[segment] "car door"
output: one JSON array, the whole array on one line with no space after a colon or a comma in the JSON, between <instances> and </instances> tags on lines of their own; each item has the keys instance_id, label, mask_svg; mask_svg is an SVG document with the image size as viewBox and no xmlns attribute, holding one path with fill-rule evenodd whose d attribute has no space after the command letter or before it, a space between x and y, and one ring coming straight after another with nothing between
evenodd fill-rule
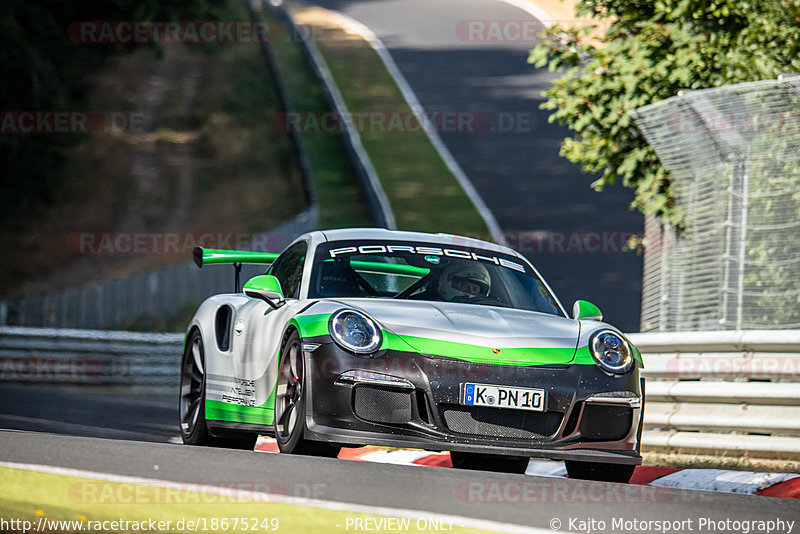
<instances>
[{"instance_id":1,"label":"car door","mask_svg":"<svg viewBox=\"0 0 800 534\"><path fill-rule=\"evenodd\" d=\"M278 257L270 269L269 273L279 279L286 302L281 308L275 309L262 300L253 298L239 308L234 321L232 345L233 364L236 381L236 390L233 394L238 404L254 408L248 416L248 422L271 424L272 420L273 400L272 396L277 372L277 359L280 351L281 337L288 323L302 305L298 298L308 247L304 240L293 245Z\"/></svg>"}]
</instances>

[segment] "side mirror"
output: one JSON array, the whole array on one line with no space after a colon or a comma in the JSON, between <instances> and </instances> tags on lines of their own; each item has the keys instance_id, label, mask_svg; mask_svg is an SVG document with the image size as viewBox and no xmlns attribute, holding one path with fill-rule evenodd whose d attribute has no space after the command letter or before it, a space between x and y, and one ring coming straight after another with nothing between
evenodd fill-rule
<instances>
[{"instance_id":1,"label":"side mirror","mask_svg":"<svg viewBox=\"0 0 800 534\"><path fill-rule=\"evenodd\" d=\"M247 296L263 300L273 308L277 309L285 304L285 300L283 296L279 280L275 277L270 275L258 275L248 280L243 287L243 291Z\"/></svg>"},{"instance_id":2,"label":"side mirror","mask_svg":"<svg viewBox=\"0 0 800 534\"><path fill-rule=\"evenodd\" d=\"M575 320L584 319L602 321L603 317L602 313L599 308L590 302L583 300L576 300L573 306L573 316Z\"/></svg>"}]
</instances>

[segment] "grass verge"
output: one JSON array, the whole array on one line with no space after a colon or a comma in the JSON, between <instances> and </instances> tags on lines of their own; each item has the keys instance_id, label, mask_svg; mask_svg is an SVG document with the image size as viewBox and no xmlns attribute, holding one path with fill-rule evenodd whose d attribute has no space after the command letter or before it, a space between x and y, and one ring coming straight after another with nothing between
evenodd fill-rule
<instances>
[{"instance_id":1,"label":"grass verge","mask_svg":"<svg viewBox=\"0 0 800 534\"><path fill-rule=\"evenodd\" d=\"M331 228L373 226L365 203L364 196L339 136L320 132L306 131L300 133L307 153L320 209L320 228ZM270 44L276 61L295 109L307 113L321 115L329 112L329 108L311 68L297 41L286 37ZM277 34L287 35L287 29L268 11L261 11L257 14L272 27L277 28ZM281 122L280 117L276 112L270 123L279 129Z\"/></svg>"},{"instance_id":2,"label":"grass verge","mask_svg":"<svg viewBox=\"0 0 800 534\"><path fill-rule=\"evenodd\" d=\"M49 474L9 468L0 468L0 477L4 482L0 489L0 518L27 521L34 527L41 521L46 525L42 532L179 532L289 532L323 534L345 532L359 520L375 527L367 529L376 532L399 530L395 528L379 528L400 518L373 515L278 502L260 502L248 492L267 492L275 494L287 491L280 484L263 481L250 481L225 485L217 491L199 492L196 485L171 483L156 485L135 484ZM425 519L424 513L417 518L409 519L405 533L437 532L439 524ZM450 533L465 534L482 532L454 525ZM56 521L67 521L73 523L57 525ZM24 530L11 528L11 532Z\"/></svg>"},{"instance_id":3,"label":"grass verge","mask_svg":"<svg viewBox=\"0 0 800 534\"><path fill-rule=\"evenodd\" d=\"M386 123L374 125L370 120L360 130L362 142L374 165L389 199L400 229L407 230L477 234L486 235L487 229L481 217L424 132L380 58L365 40L342 29L328 11L320 8L294 8L294 15L300 24L311 26L311 32L328 64L350 112L368 117L387 118ZM392 117L402 117L402 124L394 127L391 122Z\"/></svg>"}]
</instances>

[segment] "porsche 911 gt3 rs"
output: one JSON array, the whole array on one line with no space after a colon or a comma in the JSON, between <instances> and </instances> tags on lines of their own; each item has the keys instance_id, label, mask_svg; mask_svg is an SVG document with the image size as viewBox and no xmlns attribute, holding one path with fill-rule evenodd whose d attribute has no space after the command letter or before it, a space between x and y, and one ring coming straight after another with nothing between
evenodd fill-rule
<instances>
[{"instance_id":1,"label":"porsche 911 gt3 rs","mask_svg":"<svg viewBox=\"0 0 800 534\"><path fill-rule=\"evenodd\" d=\"M641 354L620 331L603 322L599 309L587 301L576 301L570 317L534 267L523 256L506 247L460 236L368 229L315 231L301 236L280 254L195 249L195 260L199 266L222 263L269 265L264 274L249 279L240 292L212 296L202 303L188 327L181 367L180 426L183 443L251 448L258 434L274 436L281 452L336 456L341 447L376 445L449 451L455 467L523 472L531 456L564 460L570 477L627 481L642 458L639 453L644 403Z\"/></svg>"}]
</instances>

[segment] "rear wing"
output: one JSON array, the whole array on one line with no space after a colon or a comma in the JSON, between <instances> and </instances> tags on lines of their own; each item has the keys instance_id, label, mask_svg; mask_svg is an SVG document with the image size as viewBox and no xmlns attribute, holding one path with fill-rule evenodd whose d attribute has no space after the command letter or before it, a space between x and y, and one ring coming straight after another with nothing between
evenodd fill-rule
<instances>
[{"instance_id":1,"label":"rear wing","mask_svg":"<svg viewBox=\"0 0 800 534\"><path fill-rule=\"evenodd\" d=\"M241 292L240 278L241 268L243 264L256 264L271 265L280 254L274 253L247 251L216 249L206 249L199 246L194 248L193 253L193 259L196 265L201 268L205 265L228 264L233 264L235 271L235 293Z\"/></svg>"},{"instance_id":2,"label":"rear wing","mask_svg":"<svg viewBox=\"0 0 800 534\"><path fill-rule=\"evenodd\" d=\"M196 265L201 269L204 265L219 264L261 264L268 265L274 262L280 254L273 253L246 251L215 249L206 249L199 246L194 248L193 253L193 258Z\"/></svg>"}]
</instances>

